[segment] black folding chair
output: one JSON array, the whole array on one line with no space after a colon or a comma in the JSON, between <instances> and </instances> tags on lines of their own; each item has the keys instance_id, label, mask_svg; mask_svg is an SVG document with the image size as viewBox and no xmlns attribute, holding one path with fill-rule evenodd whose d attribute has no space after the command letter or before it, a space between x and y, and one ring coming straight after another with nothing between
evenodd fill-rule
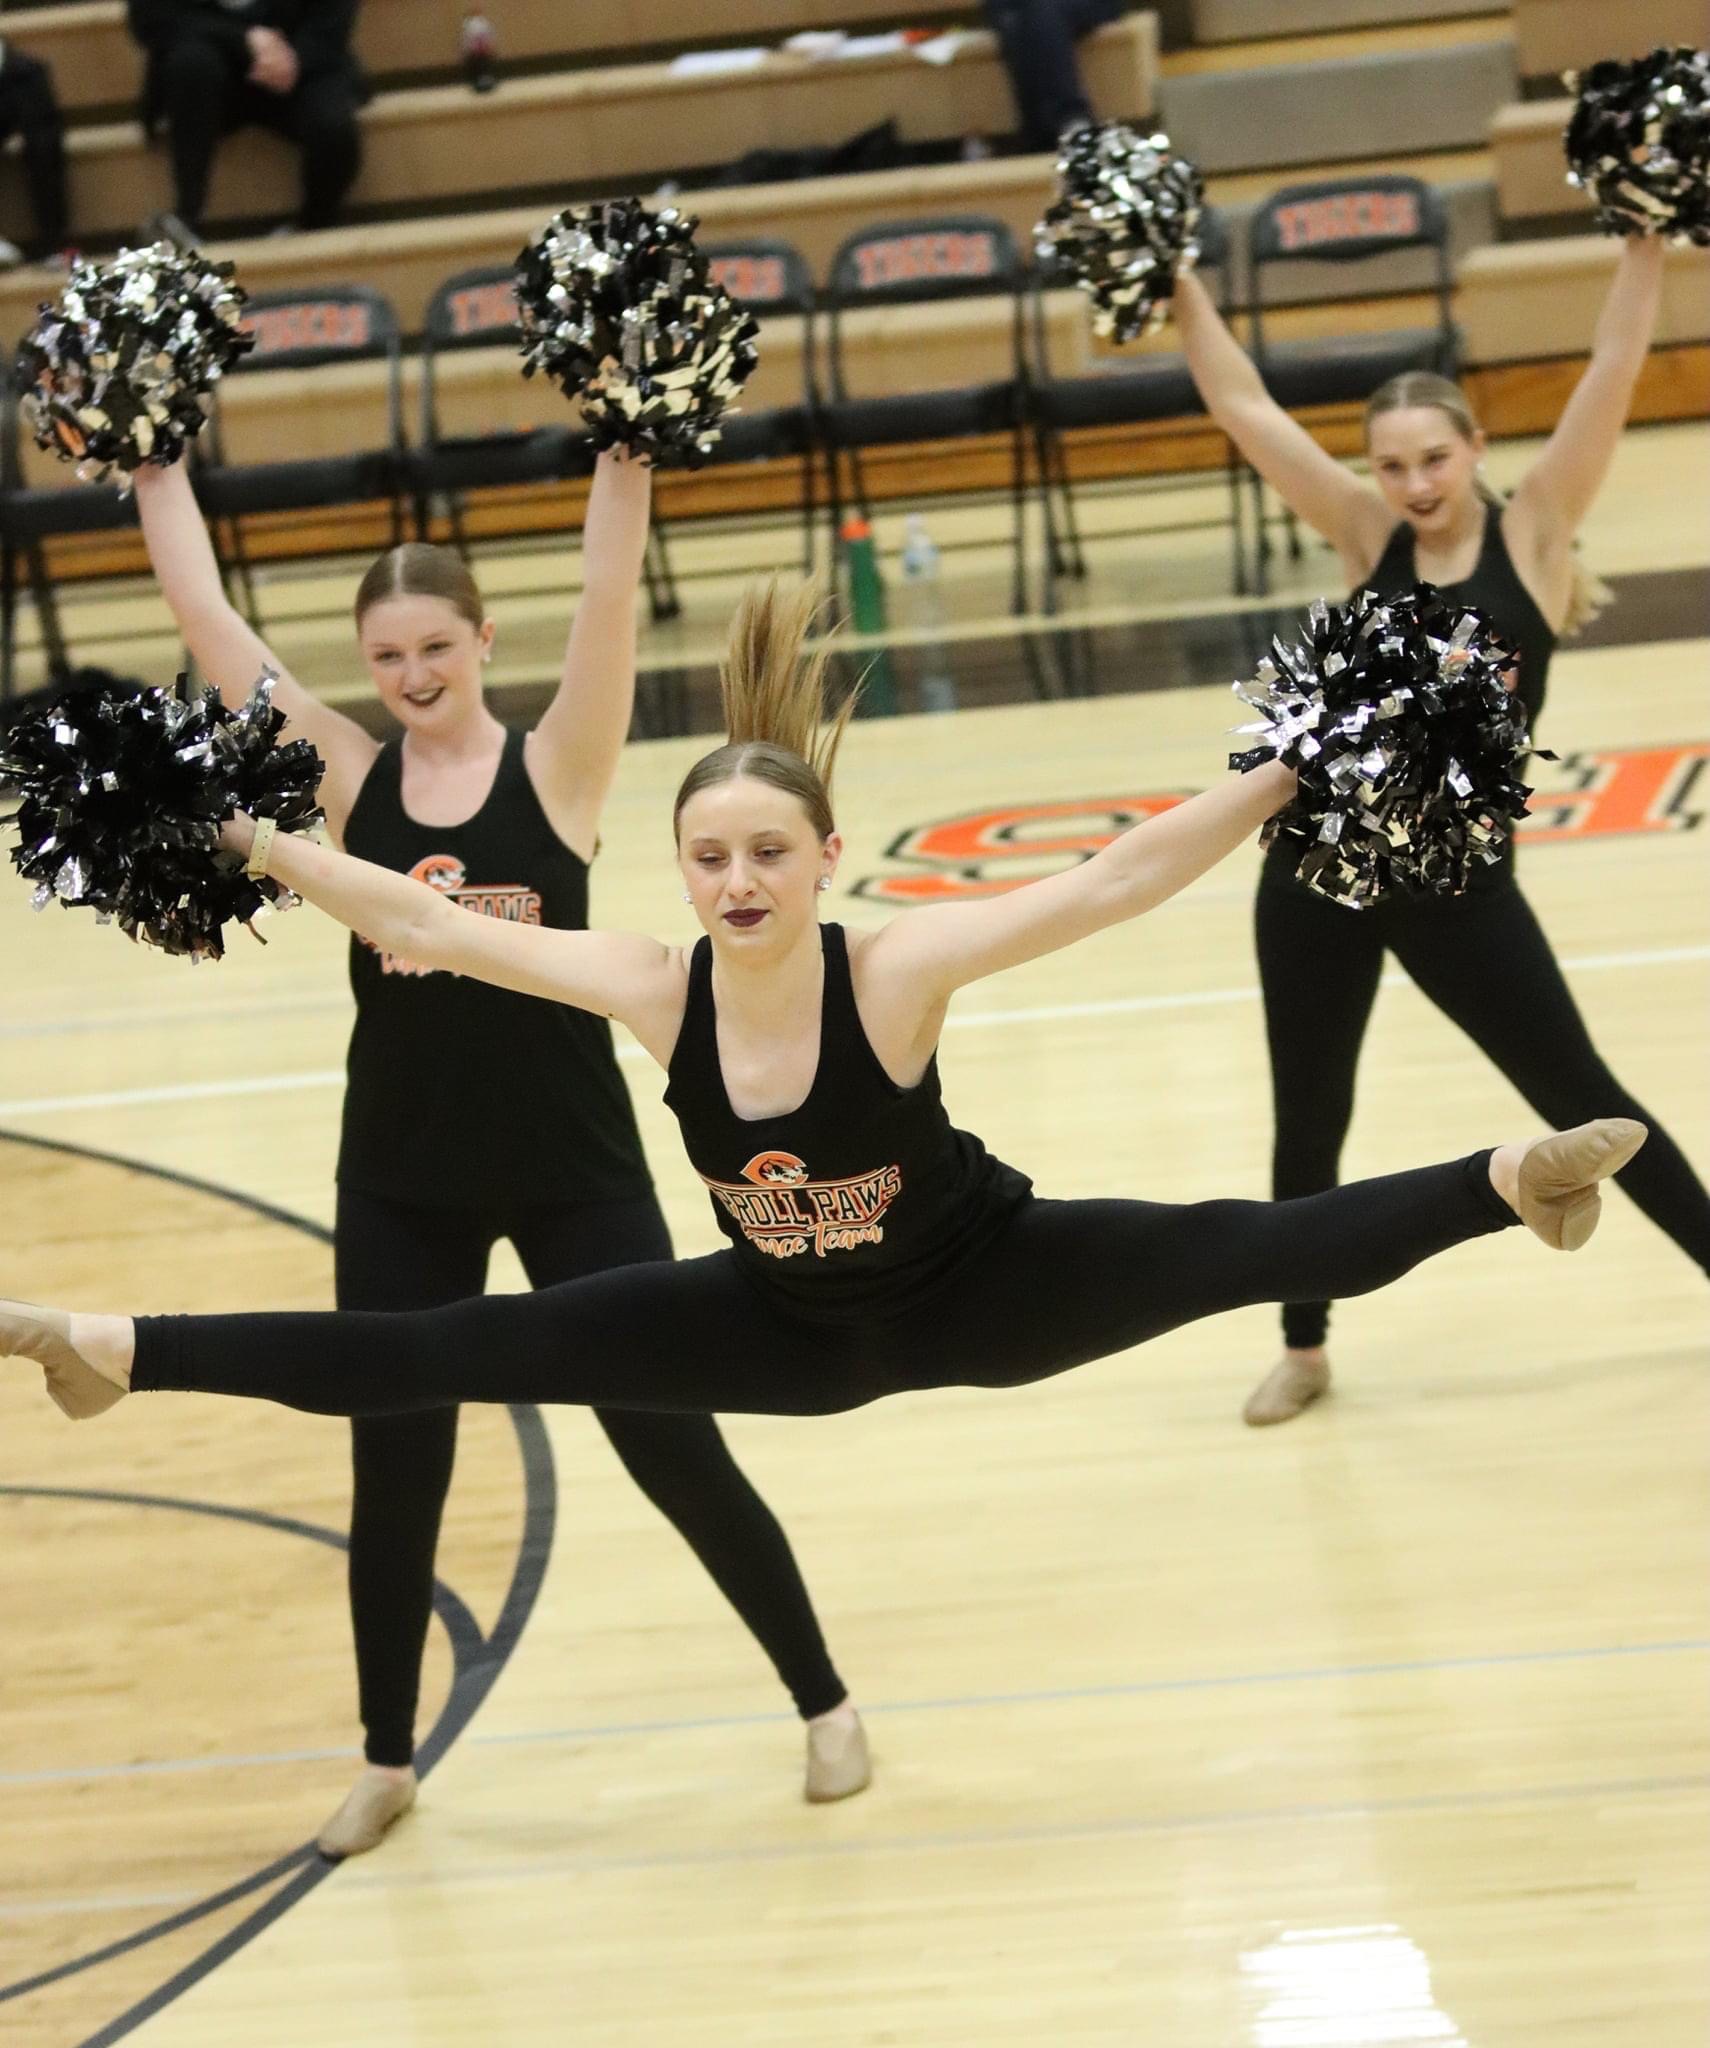
<instances>
[{"instance_id":1,"label":"black folding chair","mask_svg":"<svg viewBox=\"0 0 1710 2048\"><path fill-rule=\"evenodd\" d=\"M449 354L516 344L517 330L514 272L509 265L464 270L441 283L426 307L420 364L421 395L418 443L409 458L418 532L426 538L436 504L443 501L455 547L468 554L463 502L468 491L482 487L549 483L592 472L594 456L590 441L566 420L529 428L449 435L442 426L440 361Z\"/></svg>"},{"instance_id":2,"label":"black folding chair","mask_svg":"<svg viewBox=\"0 0 1710 2048\"><path fill-rule=\"evenodd\" d=\"M1203 414L1205 409L1182 353L1129 353L1100 359L1091 370L1059 374L1051 360L1045 293L1067 281L1053 265L1034 270L1029 294L1033 340L1032 413L1045 516L1043 608L1048 615L1056 612L1056 580L1062 575L1085 576L1085 561L1062 437L1071 429L1134 425ZM1231 535L1232 583L1237 594L1247 591L1248 576L1242 530L1241 462L1232 444L1226 441L1227 523ZM1218 272L1220 304L1227 315L1230 302L1227 238L1219 217L1207 210L1199 228L1200 272ZM1199 476L1188 472L1158 479L1158 489L1197 485ZM1147 527L1148 532L1189 530L1209 522L1193 520L1170 527Z\"/></svg>"},{"instance_id":3,"label":"black folding chair","mask_svg":"<svg viewBox=\"0 0 1710 2048\"><path fill-rule=\"evenodd\" d=\"M17 609L21 569L31 591L51 682L63 681L73 669L44 552L45 542L63 536L114 531L138 525L134 498L109 484L72 483L59 487L30 485L23 480L19 395L7 365L0 359L0 704L10 703L16 692Z\"/></svg>"},{"instance_id":4,"label":"black folding chair","mask_svg":"<svg viewBox=\"0 0 1710 2048\"><path fill-rule=\"evenodd\" d=\"M1453 318L1448 215L1440 193L1423 181L1396 174L1292 185L1279 190L1252 215L1247 232L1252 356L1272 396L1287 409L1364 401L1383 381L1409 370L1428 370L1453 377L1460 358L1460 337ZM1432 326L1347 334L1280 345L1267 340L1263 316L1279 302L1265 291L1278 266L1317 262L1352 265L1412 249L1431 252L1430 276L1438 317ZM1256 588L1268 590L1269 537L1262 480L1252 475L1256 513ZM1285 512L1291 555L1300 556L1298 528L1292 513Z\"/></svg>"},{"instance_id":5,"label":"black folding chair","mask_svg":"<svg viewBox=\"0 0 1710 2048\"><path fill-rule=\"evenodd\" d=\"M816 294L810 267L796 246L778 239L754 238L710 244L705 251L712 278L758 317L793 315L800 321L799 399L753 411L739 410L727 418L706 460L706 466L726 466L751 461L796 459L800 465L804 574L813 573L819 405L815 367L816 335Z\"/></svg>"},{"instance_id":6,"label":"black folding chair","mask_svg":"<svg viewBox=\"0 0 1710 2048\"><path fill-rule=\"evenodd\" d=\"M262 514L378 502L389 504L393 544L404 538L408 471L402 424L401 332L394 308L379 292L363 286L340 285L253 295L247 304L244 323L257 342L216 387L205 458L192 473L197 493L214 532L223 576L236 569L251 624L260 625L254 581L243 534L243 520ZM385 437L372 446L326 455L245 462L229 460L221 392L232 379L269 371L312 370L369 361L384 364Z\"/></svg>"},{"instance_id":7,"label":"black folding chair","mask_svg":"<svg viewBox=\"0 0 1710 2048\"><path fill-rule=\"evenodd\" d=\"M826 313L827 394L821 409L835 562L843 518L843 466L847 463L854 502L865 516L871 513L862 458L868 448L917 441L1008 434L1011 448L1012 610L1025 613L1028 599L1025 542L1027 375L1023 343L1024 269L1014 238L1003 221L975 214L879 223L847 239L835 254L822 303ZM861 397L850 389L844 322L852 310L999 295L1009 298L1011 367L1008 376L976 383Z\"/></svg>"}]
</instances>

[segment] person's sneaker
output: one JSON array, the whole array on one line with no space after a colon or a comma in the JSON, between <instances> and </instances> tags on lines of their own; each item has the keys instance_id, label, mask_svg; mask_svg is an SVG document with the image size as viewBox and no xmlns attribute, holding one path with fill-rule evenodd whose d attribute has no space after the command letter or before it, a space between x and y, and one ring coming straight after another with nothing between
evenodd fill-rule
<instances>
[{"instance_id":1,"label":"person's sneaker","mask_svg":"<svg viewBox=\"0 0 1710 2048\"><path fill-rule=\"evenodd\" d=\"M331 1861L339 1861L374 1849L394 1824L415 1805L419 1783L413 1768L400 1774L371 1765L366 1766L349 1793L316 1839L319 1852Z\"/></svg>"},{"instance_id":2,"label":"person's sneaker","mask_svg":"<svg viewBox=\"0 0 1710 2048\"><path fill-rule=\"evenodd\" d=\"M848 1798L864 1790L872 1780L872 1761L863 1725L857 1714L848 1722L821 1720L808 1726L804 1798L810 1803L829 1803Z\"/></svg>"},{"instance_id":3,"label":"person's sneaker","mask_svg":"<svg viewBox=\"0 0 1710 2048\"><path fill-rule=\"evenodd\" d=\"M0 236L0 268L9 269L21 266L25 260L23 250L11 241Z\"/></svg>"}]
</instances>

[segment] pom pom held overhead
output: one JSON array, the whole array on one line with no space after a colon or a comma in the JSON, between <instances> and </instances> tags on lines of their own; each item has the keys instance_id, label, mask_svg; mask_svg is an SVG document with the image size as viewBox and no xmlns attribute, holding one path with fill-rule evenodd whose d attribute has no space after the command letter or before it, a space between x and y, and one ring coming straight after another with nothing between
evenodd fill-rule
<instances>
[{"instance_id":1,"label":"pom pom held overhead","mask_svg":"<svg viewBox=\"0 0 1710 2048\"><path fill-rule=\"evenodd\" d=\"M165 467L178 459L204 423L207 397L222 373L254 343L241 324L245 294L233 281L232 268L165 242L125 251L103 262L77 261L56 301L40 305L36 324L19 346L16 369L22 409L38 445L77 465L80 476L94 480L131 473L146 462Z\"/></svg>"},{"instance_id":2,"label":"pom pom held overhead","mask_svg":"<svg viewBox=\"0 0 1710 2048\"><path fill-rule=\"evenodd\" d=\"M1564 138L1569 183L1585 190L1597 205L1601 227L1617 235L1677 235L1699 246L1710 246L1710 52L1679 47L1658 49L1641 59L1604 61L1567 80L1579 95Z\"/></svg>"},{"instance_id":3,"label":"pom pom held overhead","mask_svg":"<svg viewBox=\"0 0 1710 2048\"><path fill-rule=\"evenodd\" d=\"M1077 127L1064 138L1058 163L1059 195L1035 228L1035 247L1040 260L1074 279L1094 302L1094 330L1119 342L1133 341L1161 324L1178 275L1198 261L1197 229L1203 206L1203 182L1195 166L1175 153L1163 133L1142 137L1118 121Z\"/></svg>"},{"instance_id":4,"label":"pom pom held overhead","mask_svg":"<svg viewBox=\"0 0 1710 2048\"><path fill-rule=\"evenodd\" d=\"M135 939L190 958L221 957L226 923L248 924L265 907L288 907L296 899L276 881L248 877L238 857L218 851L219 825L239 808L291 832L307 830L322 817L315 799L323 765L307 741L276 744L285 717L271 704L272 674L263 675L243 707L231 711L212 693L192 701L98 671L82 671L49 705L27 709L0 739L0 772L19 788L14 865L35 887L34 906L90 907Z\"/></svg>"},{"instance_id":5,"label":"pom pom held overhead","mask_svg":"<svg viewBox=\"0 0 1710 2048\"><path fill-rule=\"evenodd\" d=\"M1531 749L1523 708L1504 680L1515 654L1475 609L1449 602L1430 584L1389 600L1363 590L1345 604L1313 603L1299 641L1275 640L1254 681L1235 684L1235 694L1262 716L1239 731L1260 737L1257 745L1229 759L1243 771L1277 758L1299 771L1298 793L1267 830L1299 845L1298 879L1318 893L1357 908L1401 888L1448 895L1463 892L1480 869L1498 861L1531 792L1518 776Z\"/></svg>"},{"instance_id":6,"label":"pom pom held overhead","mask_svg":"<svg viewBox=\"0 0 1710 2048\"><path fill-rule=\"evenodd\" d=\"M720 423L755 367L757 323L710 275L706 258L694 243L695 220L670 207L654 213L631 198L564 209L519 254L515 278L526 375L541 370L581 402L585 421L599 446L624 446L661 464L698 465L718 436Z\"/></svg>"}]
</instances>

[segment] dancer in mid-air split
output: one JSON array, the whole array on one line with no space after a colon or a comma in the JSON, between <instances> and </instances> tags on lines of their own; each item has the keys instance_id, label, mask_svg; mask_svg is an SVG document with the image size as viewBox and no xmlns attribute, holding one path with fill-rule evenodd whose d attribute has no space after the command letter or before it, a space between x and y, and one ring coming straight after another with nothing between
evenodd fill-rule
<instances>
[{"instance_id":1,"label":"dancer in mid-air split","mask_svg":"<svg viewBox=\"0 0 1710 2048\"><path fill-rule=\"evenodd\" d=\"M65 1411L89 1417L133 1391L191 1390L268 1399L313 1412L394 1416L470 1400L587 1404L663 1412L831 1413L911 1388L1036 1382L1229 1307L1369 1291L1450 1247L1523 1221L1552 1247L1576 1249L1597 1224L1600 1183L1639 1150L1644 1126L1619 1118L1286 1202L1168 1205L1142 1200L1047 1200L946 1118L935 1054L948 1003L959 988L1147 912L1226 857L1292 796L1294 773L1273 760L1128 831L1084 865L987 901L921 910L865 935L817 920L841 852L827 785L847 709L822 721L823 654L803 660L813 597L761 585L743 600L723 672L729 741L694 765L680 787L674 817L681 880L706 934L689 950L628 933L554 930L470 915L423 883L238 817L226 832L253 872L269 874L399 958L623 1021L663 1069L689 1157L707 1185L728 1248L698 1259L622 1267L544 1289L420 1310L133 1318L0 1304L0 1354L35 1358Z\"/></svg>"},{"instance_id":2,"label":"dancer in mid-air split","mask_svg":"<svg viewBox=\"0 0 1710 2048\"><path fill-rule=\"evenodd\" d=\"M1578 561L1573 543L1612 462L1659 313L1664 245L1656 235L1624 240L1588 365L1545 447L1506 501L1483 478L1484 437L1462 390L1437 374L1407 373L1382 386L1365 410L1371 482L1356 477L1277 404L1196 276L1179 277L1172 304L1189 366L1208 411L1282 500L1336 548L1348 585L1391 596L1428 579L1450 600L1475 605L1519 654L1514 683L1535 733L1557 637L1579 629L1607 596ZM1394 895L1355 917L1300 884L1281 838L1263 866L1254 919L1274 1091L1273 1195L1281 1201L1333 1188L1354 1105L1357 1065L1387 951L1491 1060L1539 1115L1554 1125L1612 1113L1649 1125L1651 1141L1620 1177L1625 1192L1698 1265L1710 1273L1710 1194L1678 1147L1613 1075L1596 1049L1549 943L1516 881L1512 848L1460 897ZM1283 1355L1247 1401L1245 1419L1256 1426L1289 1420L1329 1389L1328 1298L1301 1296L1283 1306Z\"/></svg>"},{"instance_id":3,"label":"dancer in mid-air split","mask_svg":"<svg viewBox=\"0 0 1710 2048\"><path fill-rule=\"evenodd\" d=\"M673 1255L607 1025L579 1010L527 1000L389 944L352 940L349 971L356 1000L337 1173L334 1261L336 1304L352 1311L430 1308L482 1293L494 1241L510 1238L533 1286ZM544 931L585 927L599 820L629 727L634 693L637 595L650 515L651 468L611 451L597 465L582 537L583 581L554 698L528 734L500 725L482 693L497 628L466 565L452 549L411 542L379 557L355 591L356 646L395 729L384 741L280 672L273 701L323 758L320 797L334 843L397 876L423 877L461 925L508 919ZM320 1833L322 1851L340 1858L370 1849L415 1799L414 1728L439 1529L453 1471L459 1411L447 1401L354 1420L349 1582L365 1760L348 1797ZM600 1407L597 1418L630 1476L675 1526L770 1657L806 1724L806 1796L818 1802L860 1791L871 1774L864 1733L833 1663L785 1532L738 1466L712 1417ZM187 645L229 703L242 703L262 666L281 666L227 600L184 464L138 469L134 484L152 565Z\"/></svg>"}]
</instances>

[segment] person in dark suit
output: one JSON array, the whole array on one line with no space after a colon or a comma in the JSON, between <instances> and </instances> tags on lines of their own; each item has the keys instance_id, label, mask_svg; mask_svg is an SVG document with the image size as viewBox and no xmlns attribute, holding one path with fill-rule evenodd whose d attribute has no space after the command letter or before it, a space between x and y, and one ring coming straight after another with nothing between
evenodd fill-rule
<instances>
[{"instance_id":1,"label":"person in dark suit","mask_svg":"<svg viewBox=\"0 0 1710 2048\"><path fill-rule=\"evenodd\" d=\"M178 218L194 235L201 230L213 153L222 137L244 126L261 125L295 143L303 157L303 191L299 225L310 229L332 223L360 165L358 109L364 96L362 74L350 47L358 0L126 0L130 32L147 53L142 118L151 135L164 123L169 134Z\"/></svg>"},{"instance_id":2,"label":"person in dark suit","mask_svg":"<svg viewBox=\"0 0 1710 2048\"><path fill-rule=\"evenodd\" d=\"M997 39L1016 100L1020 136L1029 151L1054 150L1065 129L1093 119L1079 71L1076 46L1084 37L1126 12L1129 0L983 0L986 19Z\"/></svg>"},{"instance_id":3,"label":"person in dark suit","mask_svg":"<svg viewBox=\"0 0 1710 2048\"><path fill-rule=\"evenodd\" d=\"M64 126L48 65L23 51L0 41L0 145L16 132L22 139L25 173L36 233L32 254L49 261L63 253L69 241ZM0 240L0 267L21 262L24 252L8 241Z\"/></svg>"}]
</instances>

